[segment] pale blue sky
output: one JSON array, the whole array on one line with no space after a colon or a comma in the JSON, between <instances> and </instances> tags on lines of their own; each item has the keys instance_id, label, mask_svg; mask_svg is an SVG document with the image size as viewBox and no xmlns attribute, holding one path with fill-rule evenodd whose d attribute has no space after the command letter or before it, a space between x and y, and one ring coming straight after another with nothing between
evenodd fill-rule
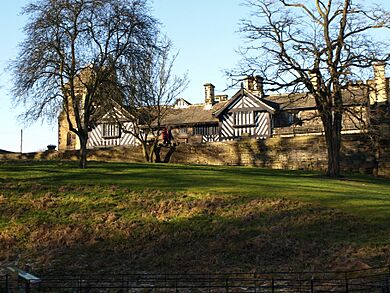
<instances>
[{"instance_id":1,"label":"pale blue sky","mask_svg":"<svg viewBox=\"0 0 390 293\"><path fill-rule=\"evenodd\" d=\"M239 56L235 52L241 41L241 36L237 33L239 20L249 15L248 9L240 5L241 0L152 0L153 14L162 24L162 29L173 42L176 49L180 51L179 56L176 62L175 70L178 74L188 71L190 82L189 87L180 96L194 103L203 101L203 83L212 82L216 87L216 92L221 93L229 83L223 72L226 69L233 68L239 60ZM4 70L6 63L17 55L17 44L23 39L22 28L26 19L20 15L21 8L28 1L22 0L2 0L0 15L1 38L0 57L0 149L15 151L20 151L20 128L24 130L23 145L23 152L44 150L48 144L57 144L57 124L49 125L45 122L37 121L34 125L27 127L18 123L17 116L22 109L12 109L11 104L11 96L9 92L10 76ZM380 3L390 9L390 0L379 0L375 3Z\"/></svg>"},{"instance_id":2,"label":"pale blue sky","mask_svg":"<svg viewBox=\"0 0 390 293\"><path fill-rule=\"evenodd\" d=\"M152 4L153 14L162 24L162 29L173 42L176 49L180 51L176 64L175 70L178 74L188 72L190 81L189 88L179 96L193 102L201 102L203 98L203 83L212 82L216 87L217 93L226 88L227 82L222 70L233 67L239 58L235 53L240 37L236 32L237 24L244 10L239 4L241 0L198 0L194 1L182 0L155 0ZM20 129L23 128L23 152L29 152L45 149L48 144L57 144L57 125L49 125L45 122L38 121L30 127L20 125L16 117L21 109L11 109L11 96L9 92L10 76L3 70L8 60L15 57L17 53L17 44L23 39L22 28L26 19L20 15L21 8L28 1L20 0L2 0L2 6L0 12L1 42L0 51L0 149L15 151L20 151Z\"/></svg>"}]
</instances>

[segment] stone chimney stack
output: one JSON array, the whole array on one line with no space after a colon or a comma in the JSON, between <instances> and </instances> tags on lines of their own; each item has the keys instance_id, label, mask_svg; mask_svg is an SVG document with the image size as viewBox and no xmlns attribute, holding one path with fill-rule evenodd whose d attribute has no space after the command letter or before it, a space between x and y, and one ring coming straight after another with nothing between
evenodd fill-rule
<instances>
[{"instance_id":1,"label":"stone chimney stack","mask_svg":"<svg viewBox=\"0 0 390 293\"><path fill-rule=\"evenodd\" d=\"M315 71L314 70L310 70L312 71L309 71L309 77L314 89L314 90L318 90L319 86L318 76L317 75Z\"/></svg>"},{"instance_id":2,"label":"stone chimney stack","mask_svg":"<svg viewBox=\"0 0 390 293\"><path fill-rule=\"evenodd\" d=\"M214 92L215 87L214 85L210 83L206 83L205 85L204 83L205 97L205 109L211 109L212 107L215 103L215 90Z\"/></svg>"},{"instance_id":3,"label":"stone chimney stack","mask_svg":"<svg viewBox=\"0 0 390 293\"><path fill-rule=\"evenodd\" d=\"M375 94L371 95L370 102L373 103L385 103L389 98L389 88L388 81L385 75L385 63L376 63L378 64L374 64L374 93Z\"/></svg>"},{"instance_id":4,"label":"stone chimney stack","mask_svg":"<svg viewBox=\"0 0 390 293\"><path fill-rule=\"evenodd\" d=\"M254 89L254 77L249 75L245 77L244 82L244 88L250 92L252 92Z\"/></svg>"},{"instance_id":5,"label":"stone chimney stack","mask_svg":"<svg viewBox=\"0 0 390 293\"><path fill-rule=\"evenodd\" d=\"M255 75L254 91L257 96L263 97L264 95L264 85L263 87L264 78L258 75L256 77Z\"/></svg>"},{"instance_id":6,"label":"stone chimney stack","mask_svg":"<svg viewBox=\"0 0 390 293\"><path fill-rule=\"evenodd\" d=\"M253 94L262 97L264 94L263 85L263 81L264 79L260 76L259 75L255 76L249 76L248 74L244 80L244 88Z\"/></svg>"}]
</instances>

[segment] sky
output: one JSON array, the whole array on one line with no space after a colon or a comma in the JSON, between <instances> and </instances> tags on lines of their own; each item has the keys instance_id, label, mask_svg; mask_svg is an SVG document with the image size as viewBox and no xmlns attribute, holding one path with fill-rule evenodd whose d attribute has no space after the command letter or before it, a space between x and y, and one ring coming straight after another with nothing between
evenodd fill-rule
<instances>
[{"instance_id":1,"label":"sky","mask_svg":"<svg viewBox=\"0 0 390 293\"><path fill-rule=\"evenodd\" d=\"M179 75L188 72L190 84L180 96L192 103L199 103L203 101L203 84L210 82L215 85L216 94L233 94L235 89L223 92L231 83L224 72L235 67L241 58L236 52L243 40L238 31L240 19L247 17L250 13L246 7L241 5L242 0L153 0L151 3L152 15L158 19L162 26L162 30L172 41L179 54L175 64L175 73ZM6 68L8 61L17 57L18 45L24 38L22 29L28 18L20 14L22 7L29 1L25 0L1 0L0 21L1 34L0 57L0 149L17 152L21 151L21 130L23 130L23 137L22 152L29 152L45 150L47 145L52 144L57 145L57 123L50 124L46 121L37 121L31 125L22 125L17 116L24 110L20 106L15 108L12 104L12 95L10 91L11 77ZM380 3L390 10L390 0L377 0L376 3Z\"/></svg>"},{"instance_id":2,"label":"sky","mask_svg":"<svg viewBox=\"0 0 390 293\"><path fill-rule=\"evenodd\" d=\"M239 57L235 52L238 47L240 36L236 33L241 14L245 10L240 4L240 0L154 0L151 3L152 15L160 21L163 32L172 40L175 51L179 52L175 65L175 73L179 75L188 72L190 84L180 96L193 103L199 103L203 101L203 84L210 82L216 86L216 94L221 93L228 86L228 80L223 71L232 68L237 64ZM27 20L25 16L20 14L21 8L28 2L25 0L1 0L0 21L1 33L0 60L0 149L19 152L21 148L21 129L23 129L23 139L22 152L29 152L45 150L47 145L52 144L57 145L57 124L49 125L47 121L37 121L32 125L24 125L19 122L18 115L23 111L22 107L14 108L12 104L12 95L10 91L11 77L5 68L9 60L17 57L18 44L25 38L22 29Z\"/></svg>"}]
</instances>

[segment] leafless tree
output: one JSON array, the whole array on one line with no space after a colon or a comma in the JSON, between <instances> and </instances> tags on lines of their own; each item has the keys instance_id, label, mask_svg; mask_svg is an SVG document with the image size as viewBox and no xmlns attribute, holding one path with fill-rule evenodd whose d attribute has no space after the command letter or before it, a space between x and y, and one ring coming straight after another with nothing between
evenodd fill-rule
<instances>
[{"instance_id":1,"label":"leafless tree","mask_svg":"<svg viewBox=\"0 0 390 293\"><path fill-rule=\"evenodd\" d=\"M159 159L158 153L156 153L162 126L162 121L171 108L171 105L180 93L187 87L188 83L187 74L180 76L174 75L173 70L173 66L178 54L171 54L172 46L171 42L167 39L155 39L155 45L150 47L141 64L130 64L122 68L121 85L123 96L122 104L130 114L128 118L134 127L126 129L122 124L123 131L131 133L139 142L143 148L144 157L147 162L153 162Z\"/></svg>"},{"instance_id":2,"label":"leafless tree","mask_svg":"<svg viewBox=\"0 0 390 293\"><path fill-rule=\"evenodd\" d=\"M390 14L379 6L371 7L363 6L364 1L342 0L315 0L309 1L287 0L248 0L244 2L252 11L251 18L243 20L240 31L246 36L248 43L242 51L243 57L243 63L249 71L261 71L270 90L278 91L283 90L293 92L308 92L315 101L323 126L326 140L328 156L328 166L327 175L333 177L340 177L340 152L342 123L343 115L346 109L343 105L343 92L348 80L360 78L376 61L385 62L389 59L388 46L385 41L373 37L373 31L378 31L390 28Z\"/></svg>"},{"instance_id":3,"label":"leafless tree","mask_svg":"<svg viewBox=\"0 0 390 293\"><path fill-rule=\"evenodd\" d=\"M24 29L26 36L25 40L21 43L19 55L11 64L14 75L14 91L16 103L23 103L27 109L23 116L27 122L42 118L52 120L56 119L59 113L63 110L69 125L69 130L76 134L80 142L80 167L86 167L88 133L92 116L98 104L103 104L108 97L102 94L107 86L111 85L116 76L116 69L122 64L134 64L144 57L145 53L154 42L155 36L158 32L156 22L149 14L146 0L37 0L29 3L22 11L30 18Z\"/></svg>"}]
</instances>

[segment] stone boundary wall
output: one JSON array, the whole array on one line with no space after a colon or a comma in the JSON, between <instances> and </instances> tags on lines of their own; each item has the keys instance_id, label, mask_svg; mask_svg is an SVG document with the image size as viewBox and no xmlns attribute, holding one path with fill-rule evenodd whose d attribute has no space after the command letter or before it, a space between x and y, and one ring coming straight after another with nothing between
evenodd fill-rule
<instances>
[{"instance_id":1,"label":"stone boundary wall","mask_svg":"<svg viewBox=\"0 0 390 293\"><path fill-rule=\"evenodd\" d=\"M204 145L180 145L171 158L171 162L178 163L225 165L236 165L264 167L278 169L307 170L316 170L325 171L327 168L327 154L325 140L324 136L299 136L297 137L276 137L265 140L250 140L252 139L237 141L212 143ZM342 147L342 158L341 167L344 172L357 172L367 174L376 174L378 165L377 161L367 138L355 135L343 136Z\"/></svg>"},{"instance_id":2,"label":"stone boundary wall","mask_svg":"<svg viewBox=\"0 0 390 293\"><path fill-rule=\"evenodd\" d=\"M381 131L382 134L380 142L380 151L378 155L378 175L384 177L390 178L390 121L386 121L388 122L386 124L382 124Z\"/></svg>"},{"instance_id":3,"label":"stone boundary wall","mask_svg":"<svg viewBox=\"0 0 390 293\"><path fill-rule=\"evenodd\" d=\"M231 165L254 166L278 169L309 170L325 171L327 167L327 156L324 136L298 136L296 137L276 137L263 140L246 139L241 141L217 142L205 144L179 144L170 159L170 163L214 165ZM390 139L381 140L381 150L375 154L368 138L362 135L344 135L342 142L342 158L341 167L343 172L354 172L378 175L390 178ZM141 147L117 147L109 149L94 149L89 151L88 160L134 162L144 162ZM58 152L48 151L41 153L0 155L0 159L44 159L77 160L77 151ZM161 156L163 161L168 149L162 147Z\"/></svg>"}]
</instances>

